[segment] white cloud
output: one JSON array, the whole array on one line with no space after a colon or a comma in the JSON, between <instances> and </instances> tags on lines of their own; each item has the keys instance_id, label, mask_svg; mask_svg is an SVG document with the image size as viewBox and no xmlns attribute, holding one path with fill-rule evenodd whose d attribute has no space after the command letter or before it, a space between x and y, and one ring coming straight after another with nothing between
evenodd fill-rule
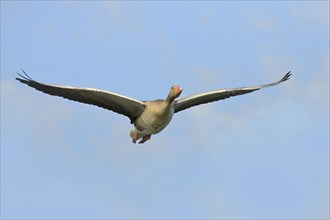
<instances>
[{"instance_id":1,"label":"white cloud","mask_svg":"<svg viewBox=\"0 0 330 220\"><path fill-rule=\"evenodd\" d=\"M101 25L103 30L115 30L126 31L139 32L144 29L144 19L142 15L141 8L141 2L125 2L107 1L102 3L104 7L100 10L94 11L93 16L96 19L97 25Z\"/></svg>"},{"instance_id":2,"label":"white cloud","mask_svg":"<svg viewBox=\"0 0 330 220\"><path fill-rule=\"evenodd\" d=\"M297 2L290 1L286 3L290 13L295 19L296 17L296 21L304 25L304 26L309 25L309 21L315 25L320 25L325 28L329 29L329 1L306 1L297 3Z\"/></svg>"},{"instance_id":3,"label":"white cloud","mask_svg":"<svg viewBox=\"0 0 330 220\"><path fill-rule=\"evenodd\" d=\"M303 92L307 92L299 95L303 96L307 95L309 103L313 103L314 108L315 110L319 109L323 109L323 112L327 110L329 113L329 95L330 97L329 90L330 86L329 85L329 76L330 72L329 67L329 53L328 55L325 59L322 66L316 69L311 80L308 83L307 88L305 88Z\"/></svg>"},{"instance_id":4,"label":"white cloud","mask_svg":"<svg viewBox=\"0 0 330 220\"><path fill-rule=\"evenodd\" d=\"M40 132L40 140L44 140L51 136L55 137L60 134L62 129L61 126L72 114L72 109L65 105L61 106L57 105L56 101L50 100L48 101L46 95L44 99L42 96L33 96L31 92L26 92L21 86L18 81L10 80L1 81L1 102L3 125L6 127L16 128L19 133L20 129L20 126L28 122L32 130Z\"/></svg>"},{"instance_id":5,"label":"white cloud","mask_svg":"<svg viewBox=\"0 0 330 220\"><path fill-rule=\"evenodd\" d=\"M258 15L249 11L250 12L243 17L243 18L247 25L246 27L248 31L258 32L265 33L272 33L274 34L278 32L279 30L277 19L268 14Z\"/></svg>"}]
</instances>

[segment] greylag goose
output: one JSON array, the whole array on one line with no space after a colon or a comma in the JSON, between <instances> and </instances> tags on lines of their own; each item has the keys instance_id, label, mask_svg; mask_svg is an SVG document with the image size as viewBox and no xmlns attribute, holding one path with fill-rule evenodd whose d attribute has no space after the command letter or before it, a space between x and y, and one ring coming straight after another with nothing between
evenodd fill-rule
<instances>
[{"instance_id":1,"label":"greylag goose","mask_svg":"<svg viewBox=\"0 0 330 220\"><path fill-rule=\"evenodd\" d=\"M168 125L172 118L173 114L191 107L228 98L234 96L241 95L265 88L275 86L289 79L291 75L290 71L281 79L274 83L255 86L251 86L235 88L215 90L190 96L176 100L175 99L179 97L183 90L180 86L176 85L172 86L166 99L165 100L141 101L111 92L92 88L84 88L46 84L35 81L22 70L25 75L17 74L22 78L16 78L18 81L45 93L56 96L59 96L71 100L93 105L107 109L126 116L130 119L131 124L134 124L130 134L133 143L139 140L140 144L145 142L151 138L151 135L159 133L161 131Z\"/></svg>"}]
</instances>

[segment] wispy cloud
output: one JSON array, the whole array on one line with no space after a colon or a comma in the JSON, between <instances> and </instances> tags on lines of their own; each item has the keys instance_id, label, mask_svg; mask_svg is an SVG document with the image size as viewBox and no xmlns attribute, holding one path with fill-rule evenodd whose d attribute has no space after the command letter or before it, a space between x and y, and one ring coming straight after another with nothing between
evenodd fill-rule
<instances>
[{"instance_id":1,"label":"wispy cloud","mask_svg":"<svg viewBox=\"0 0 330 220\"><path fill-rule=\"evenodd\" d=\"M298 22L302 24L303 25L309 25L311 24L320 25L325 28L329 28L329 1L308 1L304 2L299 3L301 4L296 4L293 2L287 2L288 9L292 15L293 18L296 18L296 22Z\"/></svg>"},{"instance_id":2,"label":"wispy cloud","mask_svg":"<svg viewBox=\"0 0 330 220\"><path fill-rule=\"evenodd\" d=\"M7 1L5 5L11 5L19 9L14 14L2 13L1 23L4 28L0 35L7 41L2 48L1 83L1 201L1 217L8 218L186 218L304 218L329 217L329 191L329 101L328 2L257 2L253 3L205 2L188 3L162 2L38 2L30 3ZM224 87L251 85L276 81L290 69L293 73L291 80L279 86L189 109L175 115L172 122L162 133L155 135L143 145L133 145L128 135L132 126L127 118L109 111L43 94L15 81L12 73L18 64L42 75L47 68L50 74L35 78L45 82L108 88L112 91L138 98L160 98L167 95L169 84L178 83L185 87L182 96Z\"/></svg>"},{"instance_id":3,"label":"wispy cloud","mask_svg":"<svg viewBox=\"0 0 330 220\"><path fill-rule=\"evenodd\" d=\"M39 96L38 95L34 96L30 93L25 91L18 82L13 80L9 80L1 81L1 96L2 108L3 122L5 127L9 127L13 128L16 126L17 131L20 132L20 124L27 122L32 127L32 131L36 131L40 132L40 141L45 140L50 136L56 137L62 130L61 126L72 114L72 110L64 105L59 107L56 102L47 101L47 97Z\"/></svg>"},{"instance_id":4,"label":"wispy cloud","mask_svg":"<svg viewBox=\"0 0 330 220\"><path fill-rule=\"evenodd\" d=\"M95 19L96 25L100 26L101 24L100 30L121 31L138 32L142 31L145 27L144 26L145 23L141 14L142 7L141 6L142 2L123 2L107 1L102 3L104 6L101 11L99 10L95 11L92 15Z\"/></svg>"}]
</instances>

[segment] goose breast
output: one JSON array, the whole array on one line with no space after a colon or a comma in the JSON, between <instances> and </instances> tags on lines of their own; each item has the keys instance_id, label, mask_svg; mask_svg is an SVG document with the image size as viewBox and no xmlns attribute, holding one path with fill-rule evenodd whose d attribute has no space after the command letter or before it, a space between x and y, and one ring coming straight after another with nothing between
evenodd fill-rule
<instances>
[{"instance_id":1,"label":"goose breast","mask_svg":"<svg viewBox=\"0 0 330 220\"><path fill-rule=\"evenodd\" d=\"M149 101L145 102L145 104L146 108L137 120L135 124L135 126L138 130L143 131L144 135L153 134L159 133L161 131L169 124L173 116L174 112L174 105L162 100L157 100L155 101Z\"/></svg>"}]
</instances>

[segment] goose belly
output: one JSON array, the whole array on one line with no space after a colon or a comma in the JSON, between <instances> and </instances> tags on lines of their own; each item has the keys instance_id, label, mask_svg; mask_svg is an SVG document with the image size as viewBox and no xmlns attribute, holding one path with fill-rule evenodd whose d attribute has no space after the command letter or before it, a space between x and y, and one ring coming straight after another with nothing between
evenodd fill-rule
<instances>
[{"instance_id":1,"label":"goose belly","mask_svg":"<svg viewBox=\"0 0 330 220\"><path fill-rule=\"evenodd\" d=\"M171 120L171 119L168 120L160 123L158 122L157 124L157 120L155 123L147 124L146 125L144 129L148 134L156 134L160 132L168 125Z\"/></svg>"},{"instance_id":2,"label":"goose belly","mask_svg":"<svg viewBox=\"0 0 330 220\"><path fill-rule=\"evenodd\" d=\"M133 131L134 130L140 134L142 136L154 134L156 134L162 131L170 122L172 118L173 114L171 111L172 114L167 115L167 117L160 117L156 115L147 115L149 116L141 115L141 116L138 120L137 124L133 127Z\"/></svg>"}]
</instances>

